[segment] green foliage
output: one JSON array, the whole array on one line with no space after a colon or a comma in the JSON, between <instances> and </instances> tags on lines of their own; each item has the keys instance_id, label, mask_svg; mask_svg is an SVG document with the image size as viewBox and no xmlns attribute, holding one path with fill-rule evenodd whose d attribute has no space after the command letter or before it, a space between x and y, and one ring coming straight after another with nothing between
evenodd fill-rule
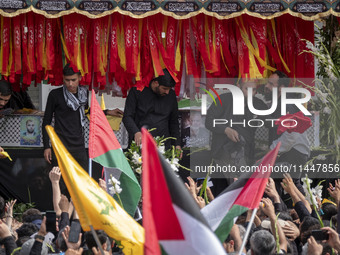
<instances>
[{"instance_id":1,"label":"green foliage","mask_svg":"<svg viewBox=\"0 0 340 255\"><path fill-rule=\"evenodd\" d=\"M16 203L13 208L13 215L17 220L21 222L22 220L22 214L27 210L35 207L35 203L34 202L31 202L27 203Z\"/></svg>"},{"instance_id":2,"label":"green foliage","mask_svg":"<svg viewBox=\"0 0 340 255\"><path fill-rule=\"evenodd\" d=\"M308 50L303 52L314 55L318 62L318 68L317 75L318 77L315 81L315 86L309 88L315 92L315 97L312 103L312 110L319 111L320 115L320 131L319 135L320 139L321 147L316 149L322 153L307 163L313 163L314 160L324 160L326 157L336 163L340 163L340 129L338 128L340 125L340 72L340 30L339 23L335 17L329 16L323 20L323 28L318 28L315 34L315 45L308 41L306 41Z\"/></svg>"},{"instance_id":3,"label":"green foliage","mask_svg":"<svg viewBox=\"0 0 340 255\"><path fill-rule=\"evenodd\" d=\"M158 136L154 138L157 145L158 149L162 154L171 166L174 171L178 171L179 166L180 167L185 168L178 163L180 158L181 152L181 151L172 146L173 147L165 151L165 141L172 139L176 139L177 138L170 137L164 138L164 136L158 137L160 136ZM136 174L137 179L139 180L141 172L142 172L142 159L141 146L137 146L137 144L133 140L131 144L131 145L127 152L125 152L125 155L131 167ZM153 130L148 130L151 131ZM191 169L186 169L189 170Z\"/></svg>"}]
</instances>

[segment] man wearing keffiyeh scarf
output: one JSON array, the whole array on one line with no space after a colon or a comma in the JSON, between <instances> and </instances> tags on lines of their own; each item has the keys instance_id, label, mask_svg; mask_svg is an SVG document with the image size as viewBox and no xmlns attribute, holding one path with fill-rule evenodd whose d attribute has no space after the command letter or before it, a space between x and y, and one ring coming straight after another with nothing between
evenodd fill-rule
<instances>
[{"instance_id":1,"label":"man wearing keffiyeh scarf","mask_svg":"<svg viewBox=\"0 0 340 255\"><path fill-rule=\"evenodd\" d=\"M56 160L49 145L49 138L44 127L51 124L54 115L54 124L55 130L66 147L75 159L81 164L84 169L87 169L88 159L85 148L84 133L84 127L86 118L85 111L88 107L88 92L86 88L78 85L81 79L81 76L79 72L75 72L68 63L63 70L63 79L64 83L63 87L51 91L48 97L42 128L43 133L44 153L44 158L51 164L56 165Z\"/></svg>"},{"instance_id":2,"label":"man wearing keffiyeh scarf","mask_svg":"<svg viewBox=\"0 0 340 255\"><path fill-rule=\"evenodd\" d=\"M88 90L84 87L78 85L81 80L81 76L79 72L75 72L73 68L67 63L63 70L63 77L64 85L60 88L55 89L50 92L47 102L42 127L44 150L44 157L46 161L54 166L57 164L56 159L51 150L49 138L45 129L45 125L50 125L54 116L54 127L56 132L67 149L77 161L84 169L88 169L88 157L85 148L84 132L85 120L86 122L85 110L88 109ZM123 112L118 109L113 110L104 110L105 114L118 117L122 117Z\"/></svg>"}]
</instances>

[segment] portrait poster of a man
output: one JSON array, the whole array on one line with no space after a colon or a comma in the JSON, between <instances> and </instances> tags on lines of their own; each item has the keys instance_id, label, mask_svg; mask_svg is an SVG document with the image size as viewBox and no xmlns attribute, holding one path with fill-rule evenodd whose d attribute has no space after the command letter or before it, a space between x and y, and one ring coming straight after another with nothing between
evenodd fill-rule
<instances>
[{"instance_id":1,"label":"portrait poster of a man","mask_svg":"<svg viewBox=\"0 0 340 255\"><path fill-rule=\"evenodd\" d=\"M20 141L20 145L28 145L26 146L40 145L40 121L39 117L33 116L23 116L21 117L20 126L20 133L21 137Z\"/></svg>"}]
</instances>

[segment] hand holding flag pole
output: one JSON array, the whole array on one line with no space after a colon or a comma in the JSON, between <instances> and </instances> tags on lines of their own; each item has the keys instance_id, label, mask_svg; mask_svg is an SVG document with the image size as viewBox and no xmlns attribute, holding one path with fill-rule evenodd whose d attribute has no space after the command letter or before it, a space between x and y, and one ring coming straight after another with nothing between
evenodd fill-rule
<instances>
[{"instance_id":1,"label":"hand holding flag pole","mask_svg":"<svg viewBox=\"0 0 340 255\"><path fill-rule=\"evenodd\" d=\"M254 175L250 178L263 178L263 179L260 184L258 190L258 195L255 199L254 203L255 207L249 209L253 209L253 212L250 219L244 238L238 254L239 255L241 255L243 250L245 246L253 223L262 197L267 183L271 173L271 169L270 166L274 166L279 149L281 145L281 142L279 142L276 147L263 158L259 166L259 172L258 176ZM269 172L264 172L263 170L265 166L268 171L269 168Z\"/></svg>"}]
</instances>

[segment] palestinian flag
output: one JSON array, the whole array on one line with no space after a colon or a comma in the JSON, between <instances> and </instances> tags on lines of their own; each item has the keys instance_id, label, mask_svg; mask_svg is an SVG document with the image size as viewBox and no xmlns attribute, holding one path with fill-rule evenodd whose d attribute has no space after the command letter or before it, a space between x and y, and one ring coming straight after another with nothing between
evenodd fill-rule
<instances>
[{"instance_id":1,"label":"palestinian flag","mask_svg":"<svg viewBox=\"0 0 340 255\"><path fill-rule=\"evenodd\" d=\"M141 188L127 160L115 135L107 120L105 115L95 97L95 93L92 89L90 117L89 149L89 157L101 165L105 168L110 168L110 172L115 172L114 177L119 180L121 184L122 192L119 194L124 208L131 216L134 216L141 194Z\"/></svg>"},{"instance_id":2,"label":"palestinian flag","mask_svg":"<svg viewBox=\"0 0 340 255\"><path fill-rule=\"evenodd\" d=\"M217 197L210 203L200 210L207 220L210 226L215 232L221 242L224 242L228 235L237 217L250 209L254 209L258 207L261 200L267 183L271 173L270 166L274 166L281 143L279 142L275 148L263 157L262 161L257 166L258 171L248 175L250 178L246 176L241 177L240 179L233 183L228 187Z\"/></svg>"},{"instance_id":3,"label":"palestinian flag","mask_svg":"<svg viewBox=\"0 0 340 255\"><path fill-rule=\"evenodd\" d=\"M114 239L120 241L125 255L143 255L145 237L143 228L124 210L121 207L107 192L102 189L94 179L90 177L88 173L83 169L67 150L55 132L52 126L47 125L46 130L50 138L53 149L57 158L60 169L67 188L72 198L73 203L79 216L79 220L84 231L90 231L92 227L97 230L102 230Z\"/></svg>"},{"instance_id":4,"label":"palestinian flag","mask_svg":"<svg viewBox=\"0 0 340 255\"><path fill-rule=\"evenodd\" d=\"M143 127L142 132L142 146L143 170L142 174L143 188L143 225L145 229L145 252L147 255L154 254L161 254L160 244L162 246L162 250L168 254L200 254L204 255L209 254L226 254L221 243L217 238L200 212L199 207L191 196L181 180L177 177L169 165L158 151L156 144L152 136Z\"/></svg>"}]
</instances>

